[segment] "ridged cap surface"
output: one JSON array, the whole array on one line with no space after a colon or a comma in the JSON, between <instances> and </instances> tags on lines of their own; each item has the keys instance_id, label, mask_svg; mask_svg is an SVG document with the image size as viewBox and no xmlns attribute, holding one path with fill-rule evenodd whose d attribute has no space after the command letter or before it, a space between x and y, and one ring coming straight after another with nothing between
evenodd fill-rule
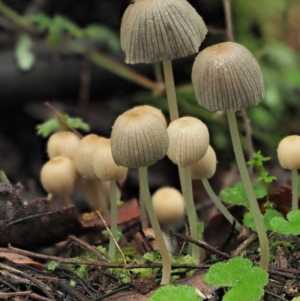
<instances>
[{"instance_id":1,"label":"ridged cap surface","mask_svg":"<svg viewBox=\"0 0 300 301\"><path fill-rule=\"evenodd\" d=\"M166 127L162 122L159 117L151 113L148 113L142 110L128 110L117 118L113 126L111 137L112 155L116 164L130 168L135 168L148 166L153 164L164 157L166 155L169 143L168 135Z\"/></svg>"},{"instance_id":2,"label":"ridged cap surface","mask_svg":"<svg viewBox=\"0 0 300 301\"><path fill-rule=\"evenodd\" d=\"M123 15L121 27L121 46L126 55L126 63L134 64L139 63L153 63L166 60L171 60L187 56L198 52L200 44L204 39L207 32L207 29L202 19L193 7L185 0L135 0L134 3L130 4Z\"/></svg>"},{"instance_id":3,"label":"ridged cap surface","mask_svg":"<svg viewBox=\"0 0 300 301\"><path fill-rule=\"evenodd\" d=\"M162 121L165 126L167 126L167 122L165 117L161 110L155 107L148 105L140 105L132 108L131 110L140 110L151 113L157 116Z\"/></svg>"},{"instance_id":4,"label":"ridged cap surface","mask_svg":"<svg viewBox=\"0 0 300 301\"><path fill-rule=\"evenodd\" d=\"M200 120L196 118L187 116L175 120L169 124L168 131L170 143L167 155L173 162L181 167L188 166L195 163L201 159L205 154L208 148L209 142L209 133L206 125Z\"/></svg>"},{"instance_id":5,"label":"ridged cap surface","mask_svg":"<svg viewBox=\"0 0 300 301\"><path fill-rule=\"evenodd\" d=\"M278 159L280 164L282 168L289 169L299 169L300 167L300 136L296 135L292 135L286 137L281 140L278 146L277 152L278 154Z\"/></svg>"},{"instance_id":6,"label":"ridged cap surface","mask_svg":"<svg viewBox=\"0 0 300 301\"><path fill-rule=\"evenodd\" d=\"M217 161L215 152L211 146L209 145L206 153L202 159L201 159L197 162L191 165L191 173L192 179L208 179L212 177L215 174Z\"/></svg>"},{"instance_id":7,"label":"ridged cap surface","mask_svg":"<svg viewBox=\"0 0 300 301\"><path fill-rule=\"evenodd\" d=\"M192 81L196 98L200 106L204 107L210 111L225 110L237 111L249 107L257 105L264 98L264 86L262 73L258 63L250 51L243 46L233 42L225 42L208 47L199 53L194 63L192 71Z\"/></svg>"}]
</instances>

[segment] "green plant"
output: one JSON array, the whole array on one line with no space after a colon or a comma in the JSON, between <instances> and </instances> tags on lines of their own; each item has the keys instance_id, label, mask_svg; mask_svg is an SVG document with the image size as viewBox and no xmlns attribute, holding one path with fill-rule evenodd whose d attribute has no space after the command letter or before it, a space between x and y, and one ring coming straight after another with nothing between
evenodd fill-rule
<instances>
[{"instance_id":1,"label":"green plant","mask_svg":"<svg viewBox=\"0 0 300 301\"><path fill-rule=\"evenodd\" d=\"M290 211L287 215L287 219L285 219L281 216L275 217L270 220L270 224L272 228L272 230L276 231L278 233L282 234L299 235L300 233L300 210L292 210L294 211Z\"/></svg>"},{"instance_id":2,"label":"green plant","mask_svg":"<svg viewBox=\"0 0 300 301\"><path fill-rule=\"evenodd\" d=\"M240 257L236 257L227 261L226 263L217 263L211 267L205 276L204 280L209 284L214 286L225 287L227 292L225 294L222 300L225 301L259 301L264 293L263 287L267 284L268 280L268 273L260 268L258 267L253 267L251 261Z\"/></svg>"}]
</instances>

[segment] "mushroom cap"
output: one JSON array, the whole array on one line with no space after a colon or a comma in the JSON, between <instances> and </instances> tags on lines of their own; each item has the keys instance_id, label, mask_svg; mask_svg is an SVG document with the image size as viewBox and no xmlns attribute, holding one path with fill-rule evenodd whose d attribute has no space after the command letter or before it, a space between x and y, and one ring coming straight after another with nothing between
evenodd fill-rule
<instances>
[{"instance_id":1,"label":"mushroom cap","mask_svg":"<svg viewBox=\"0 0 300 301\"><path fill-rule=\"evenodd\" d=\"M201 159L205 154L208 148L209 142L209 133L206 125L200 120L196 118L187 116L179 118L171 122L168 127L169 140L170 140L169 148L167 154L170 159L176 164L182 167L188 166L195 163Z\"/></svg>"},{"instance_id":2,"label":"mushroom cap","mask_svg":"<svg viewBox=\"0 0 300 301\"><path fill-rule=\"evenodd\" d=\"M210 111L225 110L237 111L249 107L257 105L264 98L264 86L262 73L258 63L250 51L240 44L232 42L224 42L206 48L198 54L194 63L192 71L192 81L196 98L199 104Z\"/></svg>"},{"instance_id":3,"label":"mushroom cap","mask_svg":"<svg viewBox=\"0 0 300 301\"><path fill-rule=\"evenodd\" d=\"M121 166L117 166L114 161L112 156L111 147L111 139L102 139L93 150L92 159L92 165L94 173L98 178L104 181L119 180L123 180L126 176L128 168Z\"/></svg>"},{"instance_id":4,"label":"mushroom cap","mask_svg":"<svg viewBox=\"0 0 300 301\"><path fill-rule=\"evenodd\" d=\"M80 137L73 132L69 131L62 131L54 133L49 137L47 144L47 150L49 158L51 159L57 156L64 156L69 158L72 159L75 150L80 140Z\"/></svg>"},{"instance_id":5,"label":"mushroom cap","mask_svg":"<svg viewBox=\"0 0 300 301\"><path fill-rule=\"evenodd\" d=\"M289 169L299 169L300 167L300 136L296 135L292 135L286 137L281 140L278 146L277 152L278 154L278 159L280 164L282 168Z\"/></svg>"},{"instance_id":6,"label":"mushroom cap","mask_svg":"<svg viewBox=\"0 0 300 301\"><path fill-rule=\"evenodd\" d=\"M123 15L121 27L121 46L126 55L126 63L134 64L139 63L153 63L166 60L171 60L187 56L198 52L201 43L204 39L207 32L207 29L202 19L193 7L185 0L135 0L133 4L130 4Z\"/></svg>"},{"instance_id":7,"label":"mushroom cap","mask_svg":"<svg viewBox=\"0 0 300 301\"><path fill-rule=\"evenodd\" d=\"M192 179L208 179L212 177L215 174L217 161L215 152L213 148L209 145L206 153L202 159L201 159L197 162L191 165L191 173Z\"/></svg>"},{"instance_id":8,"label":"mushroom cap","mask_svg":"<svg viewBox=\"0 0 300 301\"><path fill-rule=\"evenodd\" d=\"M160 119L166 127L167 126L167 122L165 117L161 110L153 106L147 105L140 105L132 108L131 110L143 110L145 111L153 114L160 118Z\"/></svg>"},{"instance_id":9,"label":"mushroom cap","mask_svg":"<svg viewBox=\"0 0 300 301\"><path fill-rule=\"evenodd\" d=\"M111 137L112 155L116 164L130 168L136 168L148 166L153 164L164 157L166 155L169 144L168 134L166 127L159 118L154 114L146 112L143 110L128 110L117 118L113 126Z\"/></svg>"},{"instance_id":10,"label":"mushroom cap","mask_svg":"<svg viewBox=\"0 0 300 301\"><path fill-rule=\"evenodd\" d=\"M72 194L77 183L79 176L74 164L71 159L63 156L58 156L53 158L46 162L42 168L40 176L41 178L41 182L45 190L49 193L55 195L64 196L68 196Z\"/></svg>"},{"instance_id":11,"label":"mushroom cap","mask_svg":"<svg viewBox=\"0 0 300 301\"><path fill-rule=\"evenodd\" d=\"M78 171L84 178L95 179L96 179L92 166L92 157L93 151L96 146L96 145L104 138L94 134L89 134L82 138L79 143L75 151L74 152L73 161Z\"/></svg>"},{"instance_id":12,"label":"mushroom cap","mask_svg":"<svg viewBox=\"0 0 300 301\"><path fill-rule=\"evenodd\" d=\"M170 187L164 187L159 189L153 194L152 199L153 206L158 219L160 223L165 224L171 224L176 222L182 219L185 214L185 204L184 199L181 193L177 189Z\"/></svg>"}]
</instances>

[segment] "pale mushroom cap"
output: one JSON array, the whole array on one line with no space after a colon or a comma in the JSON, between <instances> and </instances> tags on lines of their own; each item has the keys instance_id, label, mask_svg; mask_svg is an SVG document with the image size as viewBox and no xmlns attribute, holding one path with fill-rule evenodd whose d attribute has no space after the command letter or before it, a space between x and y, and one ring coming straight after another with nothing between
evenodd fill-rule
<instances>
[{"instance_id":1,"label":"pale mushroom cap","mask_svg":"<svg viewBox=\"0 0 300 301\"><path fill-rule=\"evenodd\" d=\"M148 113L142 110L128 110L117 118L113 126L111 137L112 155L116 164L130 168L135 168L148 166L153 164L164 157L166 155L169 143L168 135L166 127L157 116L151 113Z\"/></svg>"},{"instance_id":2,"label":"pale mushroom cap","mask_svg":"<svg viewBox=\"0 0 300 301\"><path fill-rule=\"evenodd\" d=\"M215 152L213 148L209 145L206 153L202 159L201 159L197 162L191 165L191 173L192 179L208 179L212 177L215 174L217 161Z\"/></svg>"},{"instance_id":3,"label":"pale mushroom cap","mask_svg":"<svg viewBox=\"0 0 300 301\"><path fill-rule=\"evenodd\" d=\"M93 151L96 146L96 145L104 138L94 134L89 134L82 138L79 143L74 153L73 161L78 171L83 177L91 179L96 179L92 166L92 157Z\"/></svg>"},{"instance_id":4,"label":"pale mushroom cap","mask_svg":"<svg viewBox=\"0 0 300 301\"><path fill-rule=\"evenodd\" d=\"M292 135L286 137L281 140L278 146L277 152L278 154L278 159L280 164L282 168L289 169L299 169L300 167L300 136L296 135Z\"/></svg>"},{"instance_id":5,"label":"pale mushroom cap","mask_svg":"<svg viewBox=\"0 0 300 301\"><path fill-rule=\"evenodd\" d=\"M130 4L123 15L121 27L121 46L126 55L126 63L134 64L139 63L153 63L166 60L171 60L187 56L197 52L207 33L207 29L202 19L193 7L185 0L135 0L133 4Z\"/></svg>"},{"instance_id":6,"label":"pale mushroom cap","mask_svg":"<svg viewBox=\"0 0 300 301\"><path fill-rule=\"evenodd\" d=\"M200 120L196 118L192 117L182 117L171 122L168 127L168 131L170 143L167 155L173 162L181 167L188 166L195 163L201 159L205 154L208 148L209 142L209 133L206 125Z\"/></svg>"},{"instance_id":7,"label":"pale mushroom cap","mask_svg":"<svg viewBox=\"0 0 300 301\"><path fill-rule=\"evenodd\" d=\"M104 181L119 180L123 180L127 174L128 168L121 166L117 166L114 161L112 156L111 147L111 139L102 139L97 145L93 151L92 160L92 165L94 173L98 178Z\"/></svg>"},{"instance_id":8,"label":"pale mushroom cap","mask_svg":"<svg viewBox=\"0 0 300 301\"><path fill-rule=\"evenodd\" d=\"M72 159L73 157L74 152L80 140L80 137L73 132L69 131L61 131L53 134L52 134L48 140L47 145L47 149L48 155L50 159L57 156L64 156L69 158Z\"/></svg>"},{"instance_id":9,"label":"pale mushroom cap","mask_svg":"<svg viewBox=\"0 0 300 301\"><path fill-rule=\"evenodd\" d=\"M79 175L72 160L66 157L62 156L58 156L53 158L46 162L42 168L40 176L41 178L41 182L45 190L49 193L56 195L63 196L67 196L71 195L77 183Z\"/></svg>"},{"instance_id":10,"label":"pale mushroom cap","mask_svg":"<svg viewBox=\"0 0 300 301\"><path fill-rule=\"evenodd\" d=\"M143 111L151 113L157 116L162 121L165 126L167 126L167 122L165 117L161 110L155 107L148 105L138 105L140 106L136 106L130 110L145 110Z\"/></svg>"},{"instance_id":11,"label":"pale mushroom cap","mask_svg":"<svg viewBox=\"0 0 300 301\"><path fill-rule=\"evenodd\" d=\"M159 189L153 194L152 199L153 206L158 219L160 223L165 224L171 224L177 222L182 219L185 214L185 203L182 195L177 189L170 187L164 187Z\"/></svg>"},{"instance_id":12,"label":"pale mushroom cap","mask_svg":"<svg viewBox=\"0 0 300 301\"><path fill-rule=\"evenodd\" d=\"M224 42L206 48L198 54L194 63L192 71L192 80L196 98L199 104L210 111L225 110L237 111L249 107L257 105L264 98L264 86L262 73L258 63L250 51L243 46L233 42Z\"/></svg>"}]
</instances>

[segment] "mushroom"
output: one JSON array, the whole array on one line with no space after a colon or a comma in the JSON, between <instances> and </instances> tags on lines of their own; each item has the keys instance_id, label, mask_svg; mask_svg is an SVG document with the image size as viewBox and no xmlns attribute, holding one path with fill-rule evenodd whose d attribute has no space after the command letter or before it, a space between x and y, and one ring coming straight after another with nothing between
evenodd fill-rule
<instances>
[{"instance_id":1,"label":"mushroom","mask_svg":"<svg viewBox=\"0 0 300 301\"><path fill-rule=\"evenodd\" d=\"M62 131L54 133L49 137L47 144L47 149L48 155L50 159L57 156L63 156L67 157L71 159L73 158L74 152L77 147L79 142L80 142L80 137L76 134L74 132L68 131Z\"/></svg>"},{"instance_id":2,"label":"mushroom","mask_svg":"<svg viewBox=\"0 0 300 301\"><path fill-rule=\"evenodd\" d=\"M279 144L277 149L278 157L279 162L282 168L289 169L292 171L292 210L298 210L298 171L297 171L300 167L300 135L291 135L282 139Z\"/></svg>"},{"instance_id":3,"label":"mushroom","mask_svg":"<svg viewBox=\"0 0 300 301\"><path fill-rule=\"evenodd\" d=\"M196 97L198 104L211 111L222 110L226 110L232 141L237 163L239 169L256 227L259 239L261 251L260 267L267 271L269 263L269 247L268 240L262 216L255 195L245 161L241 145L235 112L248 107L257 105L264 97L264 87L262 74L258 63L252 54L243 46L237 43L231 42L224 42L208 47L199 53L194 63L192 71L192 81Z\"/></svg>"},{"instance_id":4,"label":"mushroom","mask_svg":"<svg viewBox=\"0 0 300 301\"><path fill-rule=\"evenodd\" d=\"M123 15L121 27L121 46L126 55L126 63L134 64L139 63L154 63L162 61L163 65L171 120L178 118L178 112L171 60L181 58L196 53L205 37L207 29L202 19L191 5L185 0L136 0L133 4L129 5Z\"/></svg>"},{"instance_id":5,"label":"mushroom","mask_svg":"<svg viewBox=\"0 0 300 301\"><path fill-rule=\"evenodd\" d=\"M121 166L117 166L114 161L112 156L111 149L111 140L104 138L97 144L93 151L92 158L92 165L94 173L97 177L103 181L109 181L110 187L110 201L111 223L111 232L114 238L116 237L117 229L117 188L116 181L122 181L126 176L128 168ZM108 254L109 258L114 258L115 252L115 245L111 236L110 238Z\"/></svg>"},{"instance_id":6,"label":"mushroom","mask_svg":"<svg viewBox=\"0 0 300 301\"><path fill-rule=\"evenodd\" d=\"M116 164L130 168L138 168L142 201L144 201L153 230L162 255L163 265L161 284L168 284L170 281L171 263L168 250L165 243L152 203L148 185L147 172L147 167L161 159L166 155L169 144L168 134L166 127L157 115L141 110L128 110L117 118L113 126L111 136L112 155Z\"/></svg>"},{"instance_id":7,"label":"mushroom","mask_svg":"<svg viewBox=\"0 0 300 301\"><path fill-rule=\"evenodd\" d=\"M200 178L207 193L216 206L232 225L235 220L235 226L238 231L242 231L243 227L232 215L222 203L214 192L208 180L210 178L215 174L217 161L216 155L214 149L209 145L206 153L203 158L191 165L191 175L193 180Z\"/></svg>"},{"instance_id":8,"label":"mushroom","mask_svg":"<svg viewBox=\"0 0 300 301\"><path fill-rule=\"evenodd\" d=\"M72 204L70 197L76 187L79 175L71 159L63 156L58 156L51 159L45 163L41 170L40 176L41 178L41 182L45 190L49 193L53 195L62 196L65 200L68 205Z\"/></svg>"},{"instance_id":9,"label":"mushroom","mask_svg":"<svg viewBox=\"0 0 300 301\"><path fill-rule=\"evenodd\" d=\"M209 133L205 124L200 120L196 118L187 116L189 117L182 117L171 122L168 127L168 131L170 143L167 155L174 163L178 165L181 187L184 199L186 203L186 208L191 236L195 240L199 239L197 232L197 217L193 197L191 173L191 165L201 159L206 153L209 143ZM193 244L192 247L192 254L197 262L202 262L204 254L199 247Z\"/></svg>"}]
</instances>

